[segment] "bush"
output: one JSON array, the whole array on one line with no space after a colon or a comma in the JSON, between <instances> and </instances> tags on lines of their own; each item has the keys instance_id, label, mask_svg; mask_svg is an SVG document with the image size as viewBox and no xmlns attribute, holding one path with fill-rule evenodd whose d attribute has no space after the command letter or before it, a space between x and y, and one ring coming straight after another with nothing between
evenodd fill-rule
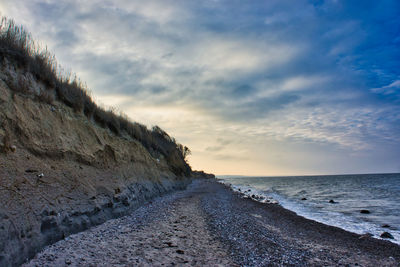
<instances>
[{"instance_id":1,"label":"bush","mask_svg":"<svg viewBox=\"0 0 400 267\"><path fill-rule=\"evenodd\" d=\"M30 69L29 70L36 78L37 80L41 81L47 86L53 89L56 85L57 77L57 66L56 62L55 57L50 54L46 48L46 51L41 53L41 54L35 56L29 65Z\"/></svg>"},{"instance_id":2,"label":"bush","mask_svg":"<svg viewBox=\"0 0 400 267\"><path fill-rule=\"evenodd\" d=\"M14 92L16 92L24 94L32 94L32 91L31 93L30 88L29 83L25 77L18 76L16 79L10 78L6 80L6 83L9 88Z\"/></svg>"},{"instance_id":3,"label":"bush","mask_svg":"<svg viewBox=\"0 0 400 267\"><path fill-rule=\"evenodd\" d=\"M53 93L47 90L41 90L38 96L37 95L37 99L41 102L49 104L53 104L54 98L54 97Z\"/></svg>"}]
</instances>

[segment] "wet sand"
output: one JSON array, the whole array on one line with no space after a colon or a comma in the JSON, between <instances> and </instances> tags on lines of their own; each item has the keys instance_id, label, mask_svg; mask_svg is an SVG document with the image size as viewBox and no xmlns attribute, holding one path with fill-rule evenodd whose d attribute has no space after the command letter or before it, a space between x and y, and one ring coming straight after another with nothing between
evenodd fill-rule
<instances>
[{"instance_id":1,"label":"wet sand","mask_svg":"<svg viewBox=\"0 0 400 267\"><path fill-rule=\"evenodd\" d=\"M130 215L112 220L83 232L68 237L46 248L33 259L23 266L204 266L400 266L400 246L387 241L365 237L303 218L275 204L262 204L249 199L244 199L225 186L211 180L195 180L186 190L173 193L156 199L138 209Z\"/></svg>"}]
</instances>

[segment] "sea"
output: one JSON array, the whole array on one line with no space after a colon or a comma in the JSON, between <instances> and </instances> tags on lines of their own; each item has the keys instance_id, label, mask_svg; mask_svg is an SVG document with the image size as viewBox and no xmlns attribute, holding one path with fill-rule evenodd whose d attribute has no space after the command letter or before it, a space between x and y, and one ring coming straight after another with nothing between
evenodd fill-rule
<instances>
[{"instance_id":1,"label":"sea","mask_svg":"<svg viewBox=\"0 0 400 267\"><path fill-rule=\"evenodd\" d=\"M231 186L233 190L244 193L244 196L252 197L261 202L278 204L285 208L295 212L299 215L325 224L338 227L354 233L363 234L368 233L379 239L382 232L389 232L395 239L385 239L400 245L400 172L392 174L365 174L310 176L261 177L231 176L222 176L216 177L220 182ZM362 210L369 210L368 214L359 212Z\"/></svg>"}]
</instances>

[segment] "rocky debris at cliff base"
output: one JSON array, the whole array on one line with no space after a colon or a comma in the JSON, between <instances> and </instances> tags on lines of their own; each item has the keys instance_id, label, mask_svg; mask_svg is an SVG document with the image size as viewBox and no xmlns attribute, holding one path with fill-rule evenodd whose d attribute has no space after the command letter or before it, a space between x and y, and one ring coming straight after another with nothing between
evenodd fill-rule
<instances>
[{"instance_id":1,"label":"rocky debris at cliff base","mask_svg":"<svg viewBox=\"0 0 400 267\"><path fill-rule=\"evenodd\" d=\"M158 198L135 211L130 215L117 219L111 220L101 225L71 236L48 247L40 253L32 260L22 266L63 266L67 265L74 266L162 266L238 266L231 260L228 252L223 245L211 235L207 227L206 217L200 206L201 192L198 192L198 186L195 181L187 191L179 192Z\"/></svg>"}]
</instances>

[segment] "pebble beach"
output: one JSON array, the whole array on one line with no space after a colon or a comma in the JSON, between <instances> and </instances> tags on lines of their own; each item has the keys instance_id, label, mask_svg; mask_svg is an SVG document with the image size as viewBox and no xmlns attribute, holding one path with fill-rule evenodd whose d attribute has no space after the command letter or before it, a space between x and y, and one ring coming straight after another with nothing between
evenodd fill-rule
<instances>
[{"instance_id":1,"label":"pebble beach","mask_svg":"<svg viewBox=\"0 0 400 267\"><path fill-rule=\"evenodd\" d=\"M400 266L400 246L387 241L356 234L334 227L303 218L277 204L266 204L243 198L240 194L234 192L228 187L213 180L198 179L193 181L186 190L176 192L154 199L127 216L112 220L83 232L70 236L46 248L33 259L27 262L22 266Z\"/></svg>"}]
</instances>

